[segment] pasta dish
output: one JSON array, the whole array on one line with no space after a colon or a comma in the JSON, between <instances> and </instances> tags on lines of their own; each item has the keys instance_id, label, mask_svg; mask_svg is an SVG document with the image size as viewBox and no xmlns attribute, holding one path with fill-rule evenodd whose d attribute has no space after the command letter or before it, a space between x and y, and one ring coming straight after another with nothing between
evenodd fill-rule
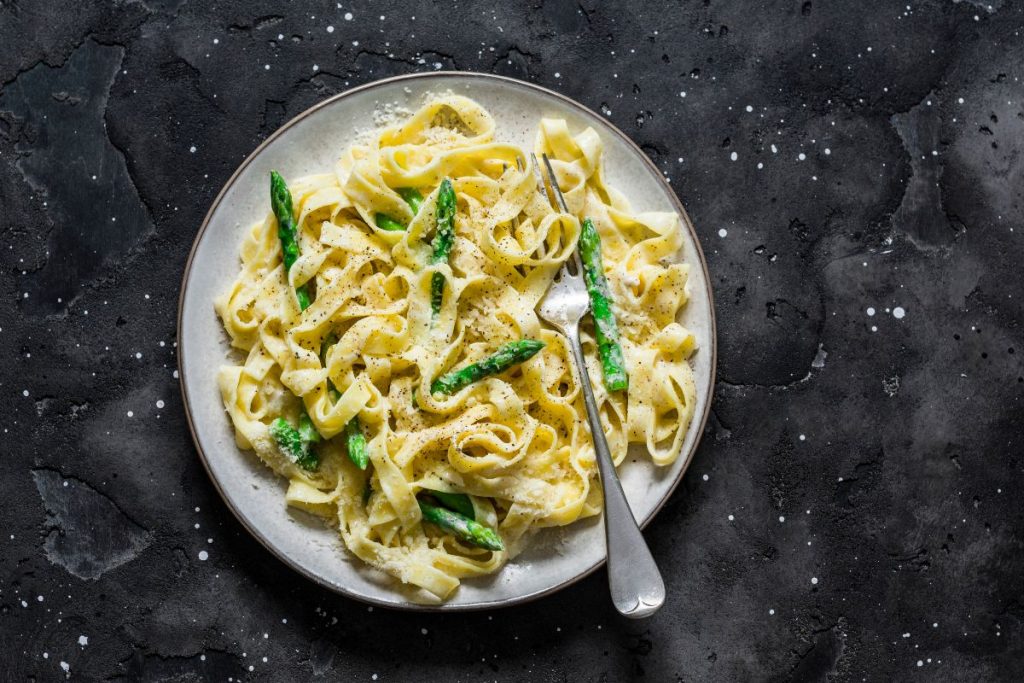
<instances>
[{"instance_id":1,"label":"pasta dish","mask_svg":"<svg viewBox=\"0 0 1024 683\"><path fill-rule=\"evenodd\" d=\"M535 309L560 266L579 245L587 273L593 311L580 330L607 438L617 465L634 443L659 467L677 459L695 407L696 391L689 361L696 339L677 319L687 300L688 268L678 256L683 243L681 220L674 212L634 213L625 197L605 182L601 139L591 127L574 133L562 119L540 119L533 150L549 156L571 212L558 212L538 185L523 148L500 141L493 116L471 99L450 95L435 98L402 120L382 128L342 152L336 167L318 175L291 179L272 172L268 215L247 231L241 247L241 271L214 303L237 357L219 370L218 385L240 449L250 449L287 484L286 503L327 519L354 556L436 601L450 597L463 578L494 573L526 546L533 532L601 513L601 490L577 374L565 337L538 319Z\"/></svg>"}]
</instances>

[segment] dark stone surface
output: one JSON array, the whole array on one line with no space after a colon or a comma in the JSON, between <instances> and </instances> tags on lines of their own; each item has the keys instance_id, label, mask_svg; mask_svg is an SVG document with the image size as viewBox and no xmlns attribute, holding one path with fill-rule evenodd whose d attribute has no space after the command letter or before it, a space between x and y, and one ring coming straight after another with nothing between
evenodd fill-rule
<instances>
[{"instance_id":1,"label":"dark stone surface","mask_svg":"<svg viewBox=\"0 0 1024 683\"><path fill-rule=\"evenodd\" d=\"M65 672L83 680L234 680L531 681L1020 680L1024 678L1022 460L1024 188L1024 15L1015 2L667 2L397 3L145 2L72 3L1 0L0 5L0 289L4 466L0 567L0 680L55 680ZM311 585L275 560L244 532L219 500L192 447L173 371L177 291L187 251L211 199L239 162L281 123L324 97L381 77L438 68L509 74L552 87L610 116L663 168L694 219L710 261L719 315L719 381L712 419L685 482L646 534L667 578L671 603L648 623L623 622L609 606L602 573L537 604L497 612L442 617L372 610Z\"/></svg>"}]
</instances>

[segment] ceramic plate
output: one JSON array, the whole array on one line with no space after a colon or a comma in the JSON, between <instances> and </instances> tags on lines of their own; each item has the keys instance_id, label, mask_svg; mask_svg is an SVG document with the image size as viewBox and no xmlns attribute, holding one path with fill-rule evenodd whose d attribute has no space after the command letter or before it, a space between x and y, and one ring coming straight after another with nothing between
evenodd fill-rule
<instances>
[{"instance_id":1,"label":"ceramic plate","mask_svg":"<svg viewBox=\"0 0 1024 683\"><path fill-rule=\"evenodd\" d=\"M527 83L486 74L440 72L391 78L350 90L312 107L276 131L241 164L213 202L193 246L184 274L178 321L180 379L190 426L200 457L222 497L244 526L277 557L305 576L337 592L375 604L399 608L455 611L510 605L545 595L575 582L600 567L605 557L603 530L599 518L539 533L529 549L493 576L466 580L447 603L427 606L412 601L391 578L368 567L348 553L336 531L314 517L285 506L286 481L273 475L252 453L237 449L229 419L223 408L216 384L216 371L229 357L227 338L213 309L213 298L228 286L237 273L243 232L267 213L267 173L276 168L287 178L328 171L358 133L350 122L373 122L375 113L392 104L414 111L429 94L447 92L468 96L483 105L497 120L497 138L532 149L537 122L543 117L564 117L573 131L592 125L604 141L607 181L628 196L635 210L675 211L683 218L685 247L680 257L690 264L690 300L680 321L695 334L700 348L692 358L697 388L697 410L678 459L671 467L656 470L644 455L620 470L623 485L637 520L647 523L672 493L691 460L707 418L714 380L716 345L711 289L705 261L688 216L661 174L634 143L602 117L560 94Z\"/></svg>"}]
</instances>

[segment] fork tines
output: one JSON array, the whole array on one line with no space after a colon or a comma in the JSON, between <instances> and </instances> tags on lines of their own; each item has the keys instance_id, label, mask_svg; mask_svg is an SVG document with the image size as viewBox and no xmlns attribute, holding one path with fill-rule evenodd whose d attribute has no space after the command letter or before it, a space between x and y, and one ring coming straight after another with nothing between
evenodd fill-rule
<instances>
[{"instance_id":1,"label":"fork tines","mask_svg":"<svg viewBox=\"0 0 1024 683\"><path fill-rule=\"evenodd\" d=\"M570 213L547 154L542 154L547 173L547 183L540 171L538 162L535 154L531 153L531 157L539 185L552 207L557 209L547 193L549 184L551 194L557 198L562 213ZM573 275L581 274L583 270L577 243L573 250L571 259L562 264L562 269Z\"/></svg>"}]
</instances>

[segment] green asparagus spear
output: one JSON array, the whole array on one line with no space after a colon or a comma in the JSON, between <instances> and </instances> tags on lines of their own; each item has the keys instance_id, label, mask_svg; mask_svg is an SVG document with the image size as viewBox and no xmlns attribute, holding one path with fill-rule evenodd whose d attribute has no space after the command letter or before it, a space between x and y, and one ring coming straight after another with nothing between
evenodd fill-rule
<instances>
[{"instance_id":1,"label":"green asparagus spear","mask_svg":"<svg viewBox=\"0 0 1024 683\"><path fill-rule=\"evenodd\" d=\"M359 423L358 417L354 417L346 424L345 431L345 435L348 457L360 470L365 470L369 462L369 456L366 438Z\"/></svg>"},{"instance_id":2,"label":"green asparagus spear","mask_svg":"<svg viewBox=\"0 0 1024 683\"><path fill-rule=\"evenodd\" d=\"M410 207L413 212L414 216L418 213L423 201L421 193L416 188L400 188L396 191L406 202ZM375 214L375 218L378 228L390 231L404 231L407 227L386 214L379 212Z\"/></svg>"},{"instance_id":3,"label":"green asparagus spear","mask_svg":"<svg viewBox=\"0 0 1024 683\"><path fill-rule=\"evenodd\" d=\"M494 530L458 513L438 507L419 501L423 519L451 533L462 540L479 547L494 551L504 550L504 546L499 534Z\"/></svg>"},{"instance_id":4,"label":"green asparagus spear","mask_svg":"<svg viewBox=\"0 0 1024 683\"><path fill-rule=\"evenodd\" d=\"M432 490L425 491L445 507L475 521L475 510L472 502L468 495L459 493L450 493Z\"/></svg>"},{"instance_id":5,"label":"green asparagus spear","mask_svg":"<svg viewBox=\"0 0 1024 683\"><path fill-rule=\"evenodd\" d=\"M303 412L300 417L298 429L294 428L282 417L277 418L270 426L270 433L284 453L294 462L302 468L308 471L315 471L319 465L319 457L310 445L320 440L320 436L316 431L308 415Z\"/></svg>"},{"instance_id":6,"label":"green asparagus spear","mask_svg":"<svg viewBox=\"0 0 1024 683\"><path fill-rule=\"evenodd\" d=\"M292 196L282 176L277 171L271 171L271 205L278 223L278 234L282 247L284 268L287 273L299 256L299 247L297 239L297 229L294 218ZM302 311L310 306L311 300L307 283L296 289L296 296Z\"/></svg>"},{"instance_id":7,"label":"green asparagus spear","mask_svg":"<svg viewBox=\"0 0 1024 683\"><path fill-rule=\"evenodd\" d=\"M435 380L431 385L431 393L449 395L476 381L492 375L500 374L513 366L524 362L532 357L546 345L542 341L530 339L523 339L504 344L492 355L468 366L448 373Z\"/></svg>"},{"instance_id":8,"label":"green asparagus spear","mask_svg":"<svg viewBox=\"0 0 1024 683\"><path fill-rule=\"evenodd\" d=\"M609 392L627 390L628 382L622 350L619 340L619 333L612 307L612 299L604 272L600 238L590 218L585 218L582 223L579 241L579 250L583 266L584 278L591 301L591 311L595 326L595 336L603 373L604 383Z\"/></svg>"},{"instance_id":9,"label":"green asparagus spear","mask_svg":"<svg viewBox=\"0 0 1024 683\"><path fill-rule=\"evenodd\" d=\"M375 218L378 228L389 231L405 231L406 226L383 213L378 212L375 216Z\"/></svg>"},{"instance_id":10,"label":"green asparagus spear","mask_svg":"<svg viewBox=\"0 0 1024 683\"><path fill-rule=\"evenodd\" d=\"M454 226L454 218L456 210L456 196L451 181L445 177L440 186L437 199L437 223L435 235L431 244L433 251L431 259L431 264L447 263L455 235ZM442 306L445 278L442 273L434 273L431 282L431 305L433 316L438 315Z\"/></svg>"},{"instance_id":11,"label":"green asparagus spear","mask_svg":"<svg viewBox=\"0 0 1024 683\"><path fill-rule=\"evenodd\" d=\"M311 419L304 410L299 416L298 427L298 432L301 439L308 444L313 444L321 441L321 436L315 427Z\"/></svg>"}]
</instances>

